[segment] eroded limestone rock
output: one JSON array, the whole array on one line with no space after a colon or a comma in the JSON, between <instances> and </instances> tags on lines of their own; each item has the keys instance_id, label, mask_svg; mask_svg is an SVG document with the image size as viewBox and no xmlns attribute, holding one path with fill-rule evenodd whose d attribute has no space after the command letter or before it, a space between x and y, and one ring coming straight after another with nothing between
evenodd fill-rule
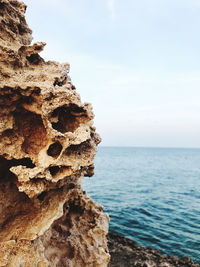
<instances>
[{"instance_id":1,"label":"eroded limestone rock","mask_svg":"<svg viewBox=\"0 0 200 267\"><path fill-rule=\"evenodd\" d=\"M92 176L94 167L93 161L100 138L93 126L93 114L91 105L87 103L82 103L79 96L68 75L69 69L69 63L61 64L51 61L45 62L38 53L44 48L45 43L36 43L31 45L32 36L24 17L26 6L16 0L0 0L0 215L0 266L38 266L107 266L109 259L109 254L107 250L106 236L108 229L108 216L102 212L103 208L92 201L81 188L81 181L84 176Z\"/></svg>"}]
</instances>

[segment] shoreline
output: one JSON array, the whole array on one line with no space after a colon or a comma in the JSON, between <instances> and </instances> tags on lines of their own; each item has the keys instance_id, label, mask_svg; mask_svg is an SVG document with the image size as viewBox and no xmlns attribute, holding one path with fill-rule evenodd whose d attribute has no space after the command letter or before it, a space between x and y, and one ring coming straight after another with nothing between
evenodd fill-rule
<instances>
[{"instance_id":1,"label":"shoreline","mask_svg":"<svg viewBox=\"0 0 200 267\"><path fill-rule=\"evenodd\" d=\"M108 246L111 257L110 264L109 262L108 267L130 267L134 266L139 267L200 267L200 265L194 262L191 258L187 257L182 257L180 258L176 256L166 255L161 254L159 251L148 247L143 247L139 245L134 241L119 234L115 233L111 233L109 232L107 236L108 240Z\"/></svg>"}]
</instances>

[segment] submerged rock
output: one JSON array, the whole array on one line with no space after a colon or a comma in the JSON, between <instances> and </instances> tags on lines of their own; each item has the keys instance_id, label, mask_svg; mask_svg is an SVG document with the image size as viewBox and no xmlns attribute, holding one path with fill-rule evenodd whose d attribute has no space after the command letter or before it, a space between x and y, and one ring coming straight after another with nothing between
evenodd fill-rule
<instances>
[{"instance_id":1,"label":"submerged rock","mask_svg":"<svg viewBox=\"0 0 200 267\"><path fill-rule=\"evenodd\" d=\"M192 259L185 257L179 258L174 256L168 255L163 255L158 251L148 247L142 247L137 244L132 240L124 237L120 235L113 233L108 233L108 245L111 256L111 260L107 267L166 267L200 267L200 265L194 263Z\"/></svg>"},{"instance_id":2,"label":"submerged rock","mask_svg":"<svg viewBox=\"0 0 200 267\"><path fill-rule=\"evenodd\" d=\"M93 126L93 112L90 104L81 102L80 97L70 79L68 63L61 64L50 61L46 62L39 54L46 44L42 42L31 44L32 36L24 17L26 8L25 4L16 0L0 0L0 215L0 266L38 266L107 266L110 257L107 248L108 215L102 213L103 207L93 202L81 188L81 181L84 176L92 176L94 167L93 161L100 138Z\"/></svg>"}]
</instances>

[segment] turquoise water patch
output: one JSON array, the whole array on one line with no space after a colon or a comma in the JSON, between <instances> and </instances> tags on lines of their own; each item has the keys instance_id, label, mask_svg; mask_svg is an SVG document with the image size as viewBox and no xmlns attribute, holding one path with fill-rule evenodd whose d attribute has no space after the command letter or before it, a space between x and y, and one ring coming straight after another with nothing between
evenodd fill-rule
<instances>
[{"instance_id":1,"label":"turquoise water patch","mask_svg":"<svg viewBox=\"0 0 200 267\"><path fill-rule=\"evenodd\" d=\"M110 231L118 233L133 239L139 244L143 246L148 246L159 250L163 253L178 256L188 256L200 264L200 149L135 148L130 147L100 147L95 160L95 176L91 178L85 178L84 188L95 201L104 205L105 211L109 213L111 219L110 224Z\"/></svg>"}]
</instances>

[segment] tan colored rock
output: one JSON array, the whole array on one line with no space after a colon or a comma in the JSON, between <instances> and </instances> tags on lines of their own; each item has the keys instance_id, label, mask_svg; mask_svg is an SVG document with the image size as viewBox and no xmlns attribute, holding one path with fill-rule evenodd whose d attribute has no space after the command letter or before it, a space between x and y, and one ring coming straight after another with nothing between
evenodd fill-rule
<instances>
[{"instance_id":1,"label":"tan colored rock","mask_svg":"<svg viewBox=\"0 0 200 267\"><path fill-rule=\"evenodd\" d=\"M91 200L81 188L81 181L84 176L92 176L94 167L93 161L100 138L93 126L93 114L91 105L87 103L82 103L79 96L68 75L70 67L68 63L61 64L50 61L46 62L37 54L43 50L45 43L36 43L31 45L32 36L24 17L26 8L25 4L16 0L0 0L0 215L0 266L22 267L35 266L68 266L72 267L91 266L107 266L110 257L107 248L106 236L108 229L108 216L102 212L103 208Z\"/></svg>"}]
</instances>

